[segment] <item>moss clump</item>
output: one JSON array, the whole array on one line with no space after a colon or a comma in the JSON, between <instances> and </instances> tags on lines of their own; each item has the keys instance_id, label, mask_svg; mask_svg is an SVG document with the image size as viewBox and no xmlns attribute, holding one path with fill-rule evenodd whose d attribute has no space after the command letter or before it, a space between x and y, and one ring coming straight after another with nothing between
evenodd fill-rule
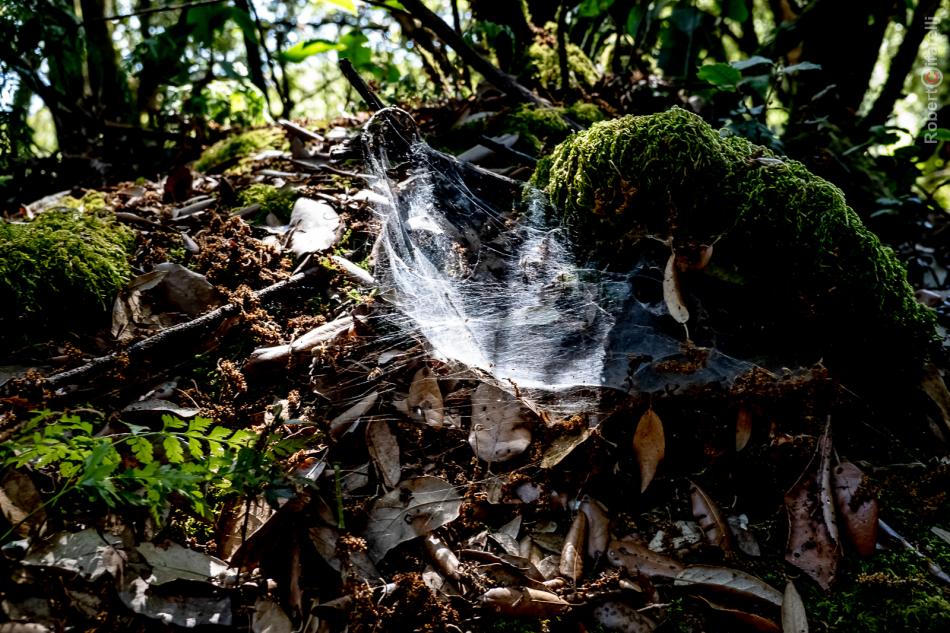
<instances>
[{"instance_id":1,"label":"moss clump","mask_svg":"<svg viewBox=\"0 0 950 633\"><path fill-rule=\"evenodd\" d=\"M267 214L272 213L281 220L285 222L289 221L294 204L299 196L295 190L290 188L280 188L265 184L253 184L242 191L238 197L240 204L244 206L255 204L260 205L259 217L266 217Z\"/></svg>"},{"instance_id":2,"label":"moss clump","mask_svg":"<svg viewBox=\"0 0 950 633\"><path fill-rule=\"evenodd\" d=\"M518 133L520 138L535 154L564 141L573 131L563 116L566 116L586 126L604 119L603 114L596 105L581 102L567 108L557 107L553 108L530 105L522 105L505 118L503 132L508 133Z\"/></svg>"},{"instance_id":3,"label":"moss clump","mask_svg":"<svg viewBox=\"0 0 950 633\"><path fill-rule=\"evenodd\" d=\"M534 76L542 85L551 86L560 86L560 68L556 43L552 37L546 33L535 40L528 50L528 55L531 61L531 69ZM579 46L572 43L567 43L567 57L570 82L573 88L579 85L592 86L599 80L600 75L594 63L590 60ZM553 33L555 29L553 24L547 25L548 32Z\"/></svg>"},{"instance_id":4,"label":"moss clump","mask_svg":"<svg viewBox=\"0 0 950 633\"><path fill-rule=\"evenodd\" d=\"M916 302L904 269L891 250L863 225L838 188L808 171L802 164L776 155L739 137L721 135L697 116L676 107L662 114L630 116L597 124L569 138L539 163L532 181L547 192L583 248L617 260L636 258L642 237L672 238L674 249L686 251L698 244L716 244L713 262L728 278L741 279L752 289L776 289L807 304L804 310L822 325L817 334L833 348L831 356L868 352L860 344L885 357L919 360L934 337L934 315Z\"/></svg>"},{"instance_id":5,"label":"moss clump","mask_svg":"<svg viewBox=\"0 0 950 633\"><path fill-rule=\"evenodd\" d=\"M221 171L232 166L256 152L269 148L280 148L284 137L279 130L271 129L260 129L246 132L229 137L218 142L207 148L195 163L194 168L200 172L210 172Z\"/></svg>"},{"instance_id":6,"label":"moss clump","mask_svg":"<svg viewBox=\"0 0 950 633\"><path fill-rule=\"evenodd\" d=\"M63 206L47 210L30 222L22 223L0 222L0 316L3 321L18 319L35 326L60 320L68 313L70 320L81 319L92 314L100 315L111 306L115 295L130 277L129 255L134 241L134 232L113 220L101 194L90 194L80 200L68 198L63 201Z\"/></svg>"}]
</instances>

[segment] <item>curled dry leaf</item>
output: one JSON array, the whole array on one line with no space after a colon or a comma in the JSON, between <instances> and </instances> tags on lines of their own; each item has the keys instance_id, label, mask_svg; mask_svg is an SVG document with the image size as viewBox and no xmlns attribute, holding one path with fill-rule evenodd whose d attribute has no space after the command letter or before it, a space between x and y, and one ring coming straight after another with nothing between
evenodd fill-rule
<instances>
[{"instance_id":1,"label":"curled dry leaf","mask_svg":"<svg viewBox=\"0 0 950 633\"><path fill-rule=\"evenodd\" d=\"M584 429L581 433L573 435L563 435L556 438L548 447L545 451L541 463L541 467L547 469L553 468L571 454L571 452L586 441L591 435L590 429Z\"/></svg>"},{"instance_id":2,"label":"curled dry leaf","mask_svg":"<svg viewBox=\"0 0 950 633\"><path fill-rule=\"evenodd\" d=\"M26 536L46 522L46 515L42 505L42 498L29 476L17 470L9 469L0 479L0 513L18 535Z\"/></svg>"},{"instance_id":3,"label":"curled dry leaf","mask_svg":"<svg viewBox=\"0 0 950 633\"><path fill-rule=\"evenodd\" d=\"M606 508L599 502L589 497L585 497L580 504L580 511L586 515L588 528L587 547L588 556L596 562L606 552L610 539L610 520Z\"/></svg>"},{"instance_id":4,"label":"curled dry leaf","mask_svg":"<svg viewBox=\"0 0 950 633\"><path fill-rule=\"evenodd\" d=\"M838 511L843 520L845 532L859 554L864 557L874 554L877 539L879 506L873 491L868 485L865 475L857 466L850 462L842 462L833 470L833 486Z\"/></svg>"},{"instance_id":5,"label":"curled dry leaf","mask_svg":"<svg viewBox=\"0 0 950 633\"><path fill-rule=\"evenodd\" d=\"M658 466L665 454L665 439L663 426L659 417L651 408L646 411L640 419L634 435L633 446L640 466L641 482L641 492L645 491L654 477Z\"/></svg>"},{"instance_id":6,"label":"curled dry leaf","mask_svg":"<svg viewBox=\"0 0 950 633\"><path fill-rule=\"evenodd\" d=\"M412 418L437 428L441 428L444 421L443 401L438 382L430 367L423 367L416 372L411 383L406 403Z\"/></svg>"},{"instance_id":7,"label":"curled dry leaf","mask_svg":"<svg viewBox=\"0 0 950 633\"><path fill-rule=\"evenodd\" d=\"M367 424L365 437L368 450L379 472L384 484L388 488L392 488L397 485L401 477L400 448L396 437L385 420L375 419Z\"/></svg>"},{"instance_id":8,"label":"curled dry leaf","mask_svg":"<svg viewBox=\"0 0 950 633\"><path fill-rule=\"evenodd\" d=\"M487 591L480 598L481 603L486 607L501 615L521 616L545 618L562 614L570 609L571 605L552 592L528 588L495 588Z\"/></svg>"},{"instance_id":9,"label":"curled dry leaf","mask_svg":"<svg viewBox=\"0 0 950 633\"><path fill-rule=\"evenodd\" d=\"M714 602L702 596L697 597L717 614L727 617L743 624L750 630L759 631L763 633L782 633L778 624L772 620L757 614Z\"/></svg>"},{"instance_id":10,"label":"curled dry leaf","mask_svg":"<svg viewBox=\"0 0 950 633\"><path fill-rule=\"evenodd\" d=\"M692 509L693 514L702 529L708 543L719 548L728 553L734 552L730 529L722 516L716 503L695 483L691 483L690 490Z\"/></svg>"},{"instance_id":11,"label":"curled dry leaf","mask_svg":"<svg viewBox=\"0 0 950 633\"><path fill-rule=\"evenodd\" d=\"M737 413L736 428L735 447L737 452L742 451L747 445L752 433L752 417L749 411L744 405L740 405L739 409Z\"/></svg>"},{"instance_id":12,"label":"curled dry leaf","mask_svg":"<svg viewBox=\"0 0 950 633\"><path fill-rule=\"evenodd\" d=\"M594 621L606 631L620 633L652 633L657 627L657 623L647 616L641 613L635 608L627 603L617 600L609 600L597 605L592 612Z\"/></svg>"},{"instance_id":13,"label":"curled dry leaf","mask_svg":"<svg viewBox=\"0 0 950 633\"><path fill-rule=\"evenodd\" d=\"M294 205L291 216L290 225L292 232L290 242L290 250L299 256L326 250L336 243L340 227L340 217L332 207L327 203L306 198L298 198Z\"/></svg>"},{"instance_id":14,"label":"curled dry leaf","mask_svg":"<svg viewBox=\"0 0 950 633\"><path fill-rule=\"evenodd\" d=\"M561 553L559 568L560 573L576 583L583 575L583 554L587 536L587 517L585 513L578 512L567 534Z\"/></svg>"},{"instance_id":15,"label":"curled dry leaf","mask_svg":"<svg viewBox=\"0 0 950 633\"><path fill-rule=\"evenodd\" d=\"M404 481L395 489L376 500L369 512L369 519L365 534L371 559L375 563L382 559L388 551L400 543L428 533L454 520L459 515L462 500L453 486L440 478L429 476L421 476Z\"/></svg>"},{"instance_id":16,"label":"curled dry leaf","mask_svg":"<svg viewBox=\"0 0 950 633\"><path fill-rule=\"evenodd\" d=\"M785 588L784 597L781 610L782 626L783 633L808 633L808 626L805 608L800 596L792 582L788 582Z\"/></svg>"},{"instance_id":17,"label":"curled dry leaf","mask_svg":"<svg viewBox=\"0 0 950 633\"><path fill-rule=\"evenodd\" d=\"M613 540L607 550L607 557L612 565L624 568L631 576L644 575L653 577L676 578L684 569L683 565L674 559L651 550L647 546L637 539L629 537L621 540Z\"/></svg>"},{"instance_id":18,"label":"curled dry leaf","mask_svg":"<svg viewBox=\"0 0 950 633\"><path fill-rule=\"evenodd\" d=\"M469 437L469 442L478 458L488 462L501 462L509 460L524 452L531 443L531 432L526 426L528 418L527 413L520 401L506 392L484 382L475 391L472 396L472 425Z\"/></svg>"},{"instance_id":19,"label":"curled dry leaf","mask_svg":"<svg viewBox=\"0 0 950 633\"><path fill-rule=\"evenodd\" d=\"M330 421L330 433L333 438L337 439L352 427L360 418L368 413L376 403L380 394L376 391L372 391L357 402Z\"/></svg>"},{"instance_id":20,"label":"curled dry leaf","mask_svg":"<svg viewBox=\"0 0 950 633\"><path fill-rule=\"evenodd\" d=\"M693 565L682 570L675 578L675 585L714 591L742 598L759 600L780 607L783 600L783 594L757 577L738 570L723 567L700 565Z\"/></svg>"},{"instance_id":21,"label":"curled dry leaf","mask_svg":"<svg viewBox=\"0 0 950 633\"><path fill-rule=\"evenodd\" d=\"M690 316L682 297L676 265L676 258L675 254L671 254L667 262L664 274L663 285L663 294L665 303L670 314L678 323L684 324L688 321Z\"/></svg>"},{"instance_id":22,"label":"curled dry leaf","mask_svg":"<svg viewBox=\"0 0 950 633\"><path fill-rule=\"evenodd\" d=\"M830 487L830 463L831 445L830 436L827 430L819 442L817 468L810 464L797 483L785 494L785 504L789 522L789 534L786 551L786 560L812 577L823 589L828 590L834 580L841 554L837 534L836 522Z\"/></svg>"},{"instance_id":23,"label":"curled dry leaf","mask_svg":"<svg viewBox=\"0 0 950 633\"><path fill-rule=\"evenodd\" d=\"M459 560L451 549L436 533L431 533L425 536L424 543L425 549L430 558L440 571L449 578L458 579L460 575L459 570L460 564Z\"/></svg>"}]
</instances>

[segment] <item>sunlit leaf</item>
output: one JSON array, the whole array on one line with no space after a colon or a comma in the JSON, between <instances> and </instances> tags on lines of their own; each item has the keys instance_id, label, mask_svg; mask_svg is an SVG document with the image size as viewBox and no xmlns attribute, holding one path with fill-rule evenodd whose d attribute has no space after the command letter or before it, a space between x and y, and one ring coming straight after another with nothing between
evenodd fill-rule
<instances>
[{"instance_id":1,"label":"sunlit leaf","mask_svg":"<svg viewBox=\"0 0 950 633\"><path fill-rule=\"evenodd\" d=\"M730 91L735 90L736 86L742 78L741 71L728 64L718 63L701 66L697 73L697 77L712 84L721 89Z\"/></svg>"},{"instance_id":2,"label":"sunlit leaf","mask_svg":"<svg viewBox=\"0 0 950 633\"><path fill-rule=\"evenodd\" d=\"M344 49L344 45L326 40L320 39L302 41L282 52L281 55L286 61L293 63L299 63L314 55L325 53L331 51L340 51Z\"/></svg>"}]
</instances>

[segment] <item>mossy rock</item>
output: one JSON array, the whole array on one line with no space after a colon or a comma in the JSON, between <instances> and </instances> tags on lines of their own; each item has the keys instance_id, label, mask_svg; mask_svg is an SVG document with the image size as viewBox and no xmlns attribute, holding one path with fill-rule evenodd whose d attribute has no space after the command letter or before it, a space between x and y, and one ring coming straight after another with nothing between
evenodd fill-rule
<instances>
[{"instance_id":1,"label":"mossy rock","mask_svg":"<svg viewBox=\"0 0 950 633\"><path fill-rule=\"evenodd\" d=\"M604 119L604 115L596 105L583 102L579 102L568 107L546 107L529 104L521 105L505 118L503 129L504 133L518 133L521 141L533 152L538 153L565 140L573 131L565 116L581 124L585 127Z\"/></svg>"},{"instance_id":2,"label":"mossy rock","mask_svg":"<svg viewBox=\"0 0 950 633\"><path fill-rule=\"evenodd\" d=\"M241 161L262 150L270 148L278 149L286 147L286 142L280 130L267 128L249 131L226 138L208 147L194 165L195 170L201 172L212 173L239 166Z\"/></svg>"},{"instance_id":3,"label":"mossy rock","mask_svg":"<svg viewBox=\"0 0 950 633\"><path fill-rule=\"evenodd\" d=\"M853 354L878 356L916 367L935 337L934 315L916 301L900 261L861 221L836 186L809 172L803 164L777 155L742 138L718 132L692 113L675 107L667 112L644 116L629 116L593 125L589 130L573 135L540 162L531 182L545 190L566 224L571 227L580 251L599 255L606 263L632 262L658 240L670 240L676 253L686 253L702 245L714 245L711 267L706 271L747 290L750 304L760 291L769 296L783 295L791 302L798 301L820 348L836 361ZM788 336L788 332L774 332L774 337Z\"/></svg>"},{"instance_id":4,"label":"mossy rock","mask_svg":"<svg viewBox=\"0 0 950 633\"><path fill-rule=\"evenodd\" d=\"M31 328L64 321L79 323L95 320L110 309L116 295L131 276L129 259L135 236L129 228L116 223L107 204L101 194L91 193L81 199L65 198L59 206L42 212L33 221L22 223L0 221L0 321L10 323L17 321Z\"/></svg>"}]
</instances>

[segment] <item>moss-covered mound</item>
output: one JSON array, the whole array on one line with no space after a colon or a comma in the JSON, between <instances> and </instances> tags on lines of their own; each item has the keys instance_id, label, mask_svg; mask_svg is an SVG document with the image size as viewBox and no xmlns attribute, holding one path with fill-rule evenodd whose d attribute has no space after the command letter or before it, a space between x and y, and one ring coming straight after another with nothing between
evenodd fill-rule
<instances>
[{"instance_id":1,"label":"moss-covered mound","mask_svg":"<svg viewBox=\"0 0 950 633\"><path fill-rule=\"evenodd\" d=\"M286 143L280 130L267 128L254 130L231 136L208 147L194 165L194 169L200 172L211 173L219 172L239 165L242 160L262 150L270 148L281 149L286 147Z\"/></svg>"},{"instance_id":2,"label":"moss-covered mound","mask_svg":"<svg viewBox=\"0 0 950 633\"><path fill-rule=\"evenodd\" d=\"M118 224L104 210L101 197L88 197L93 204L69 198L64 201L63 206L45 211L26 224L0 221L0 321L9 323L17 319L23 324L39 326L54 322L81 322L103 314L110 308L118 291L130 277L129 254L134 241L134 233L126 227Z\"/></svg>"},{"instance_id":3,"label":"moss-covered mound","mask_svg":"<svg viewBox=\"0 0 950 633\"><path fill-rule=\"evenodd\" d=\"M822 343L831 343L831 356L860 353L920 359L934 336L933 315L916 302L904 269L891 250L863 225L838 188L808 171L801 163L779 156L744 139L717 132L697 116L677 108L659 114L626 117L597 124L567 139L539 164L532 181L546 191L583 248L615 261L636 258L645 237L670 239L676 252L685 252L699 245L715 244L711 272L748 290L750 303L758 291L782 294L804 305L802 313L813 323Z\"/></svg>"}]
</instances>

